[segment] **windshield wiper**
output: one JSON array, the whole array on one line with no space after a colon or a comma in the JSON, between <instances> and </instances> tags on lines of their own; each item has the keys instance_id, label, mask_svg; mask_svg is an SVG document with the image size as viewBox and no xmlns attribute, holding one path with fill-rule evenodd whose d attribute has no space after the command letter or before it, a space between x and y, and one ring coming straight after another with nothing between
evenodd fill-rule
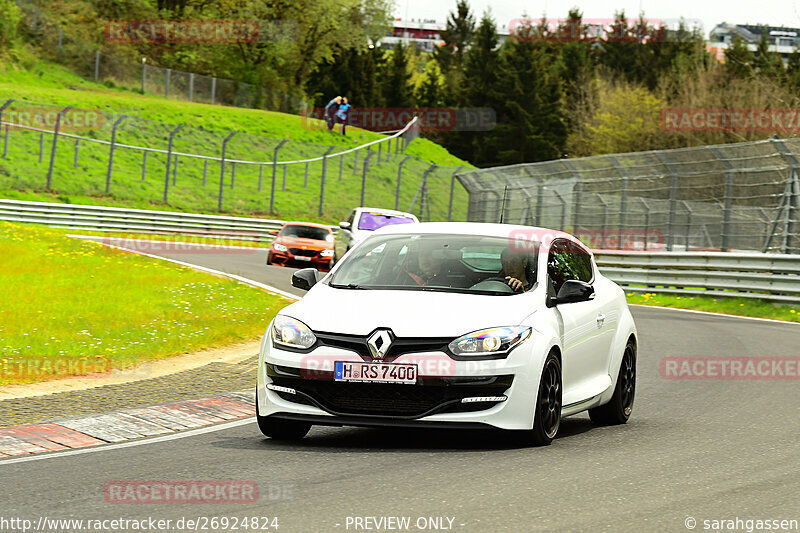
<instances>
[{"instance_id":1,"label":"windshield wiper","mask_svg":"<svg viewBox=\"0 0 800 533\"><path fill-rule=\"evenodd\" d=\"M334 284L330 284L331 287L336 288L344 289L361 290L369 290L369 288L364 286L352 283L345 285Z\"/></svg>"}]
</instances>

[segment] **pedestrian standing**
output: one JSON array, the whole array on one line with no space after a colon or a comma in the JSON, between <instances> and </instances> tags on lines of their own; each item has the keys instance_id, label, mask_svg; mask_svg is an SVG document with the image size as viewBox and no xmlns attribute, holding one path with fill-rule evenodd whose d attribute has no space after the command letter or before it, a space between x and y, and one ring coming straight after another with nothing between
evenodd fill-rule
<instances>
[{"instance_id":1,"label":"pedestrian standing","mask_svg":"<svg viewBox=\"0 0 800 533\"><path fill-rule=\"evenodd\" d=\"M347 97L343 97L336 114L337 122L341 124L341 134L345 136L345 131L346 127L349 117L349 113L352 107L349 103Z\"/></svg>"},{"instance_id":2,"label":"pedestrian standing","mask_svg":"<svg viewBox=\"0 0 800 533\"><path fill-rule=\"evenodd\" d=\"M336 115L340 106L342 102L342 96L336 96L325 106L324 110L325 114L325 118L329 131L332 131L335 123L336 123Z\"/></svg>"}]
</instances>

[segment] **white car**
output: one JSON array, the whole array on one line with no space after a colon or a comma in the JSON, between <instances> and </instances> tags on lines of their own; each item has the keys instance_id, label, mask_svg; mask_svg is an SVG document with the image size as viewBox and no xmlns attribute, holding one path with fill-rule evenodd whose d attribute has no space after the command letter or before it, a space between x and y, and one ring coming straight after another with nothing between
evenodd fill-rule
<instances>
[{"instance_id":1,"label":"white car","mask_svg":"<svg viewBox=\"0 0 800 533\"><path fill-rule=\"evenodd\" d=\"M399 426L514 429L531 444L548 445L558 432L561 418L588 410L594 423L619 424L627 422L635 400L637 332L622 289L599 272L590 252L570 234L525 226L467 223L425 223L384 227L359 244L322 280L314 268L294 272L292 285L309 291L305 297L281 310L268 327L261 346L257 388L257 420L263 435L278 439L295 439L304 437L312 425Z\"/></svg>"},{"instance_id":2,"label":"white car","mask_svg":"<svg viewBox=\"0 0 800 533\"><path fill-rule=\"evenodd\" d=\"M406 212L364 207L352 209L346 221L339 222L339 230L336 235L334 250L334 263L340 259L353 247L375 231L387 225L418 223L419 221L415 215Z\"/></svg>"}]
</instances>

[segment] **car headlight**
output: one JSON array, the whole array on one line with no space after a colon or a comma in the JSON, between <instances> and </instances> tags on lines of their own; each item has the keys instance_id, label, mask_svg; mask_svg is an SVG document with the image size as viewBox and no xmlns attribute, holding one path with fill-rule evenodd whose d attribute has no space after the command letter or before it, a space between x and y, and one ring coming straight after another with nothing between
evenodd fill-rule
<instances>
[{"instance_id":1,"label":"car headlight","mask_svg":"<svg viewBox=\"0 0 800 533\"><path fill-rule=\"evenodd\" d=\"M272 245L275 251L284 252L288 250L288 247L284 245L277 243L273 243Z\"/></svg>"},{"instance_id":2,"label":"car headlight","mask_svg":"<svg viewBox=\"0 0 800 533\"><path fill-rule=\"evenodd\" d=\"M498 355L509 351L526 340L531 334L531 327L503 327L481 330L467 334L451 342L448 346L453 355L474 356Z\"/></svg>"},{"instance_id":3,"label":"car headlight","mask_svg":"<svg viewBox=\"0 0 800 533\"><path fill-rule=\"evenodd\" d=\"M332 249L326 249L321 252L321 257L333 257L334 253L334 250Z\"/></svg>"},{"instance_id":4,"label":"car headlight","mask_svg":"<svg viewBox=\"0 0 800 533\"><path fill-rule=\"evenodd\" d=\"M309 348L314 345L316 341L316 337L309 327L300 321L290 317L278 315L273 322L272 331L272 339L276 344L303 349Z\"/></svg>"}]
</instances>

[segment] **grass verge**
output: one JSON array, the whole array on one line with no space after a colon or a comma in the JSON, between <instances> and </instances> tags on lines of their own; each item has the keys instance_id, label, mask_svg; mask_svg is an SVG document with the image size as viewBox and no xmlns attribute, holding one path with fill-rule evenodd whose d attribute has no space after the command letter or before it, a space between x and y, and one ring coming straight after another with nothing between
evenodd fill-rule
<instances>
[{"instance_id":1,"label":"grass verge","mask_svg":"<svg viewBox=\"0 0 800 533\"><path fill-rule=\"evenodd\" d=\"M0 313L0 385L27 383L61 377L128 368L145 361L253 339L262 334L270 318L288 302L283 298L246 285L154 259L113 250L99 244L66 237L62 232L34 226L0 223L0 285L4 289Z\"/></svg>"},{"instance_id":2,"label":"grass verge","mask_svg":"<svg viewBox=\"0 0 800 533\"><path fill-rule=\"evenodd\" d=\"M763 318L794 322L800 322L800 306L792 305L776 304L762 300L756 300L738 297L714 298L705 296L684 296L654 293L631 293L626 293L628 303L632 304L647 305L703 311L750 317Z\"/></svg>"}]
</instances>

